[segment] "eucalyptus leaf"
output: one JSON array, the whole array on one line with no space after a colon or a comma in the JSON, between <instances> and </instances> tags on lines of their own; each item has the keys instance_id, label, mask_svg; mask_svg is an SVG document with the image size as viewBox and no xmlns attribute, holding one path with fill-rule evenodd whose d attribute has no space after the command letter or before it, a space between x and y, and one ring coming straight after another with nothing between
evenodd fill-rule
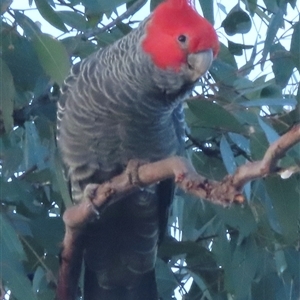
<instances>
[{"instance_id":1,"label":"eucalyptus leaf","mask_svg":"<svg viewBox=\"0 0 300 300\"><path fill-rule=\"evenodd\" d=\"M237 167L236 164L233 153L229 144L225 137L223 135L220 142L220 151L222 156L223 162L229 174L233 174L236 170Z\"/></svg>"},{"instance_id":2,"label":"eucalyptus leaf","mask_svg":"<svg viewBox=\"0 0 300 300\"><path fill-rule=\"evenodd\" d=\"M203 12L204 17L212 24L214 24L214 1L212 0L199 0L200 5Z\"/></svg>"},{"instance_id":3,"label":"eucalyptus leaf","mask_svg":"<svg viewBox=\"0 0 300 300\"><path fill-rule=\"evenodd\" d=\"M86 10L86 14L91 15L104 13L108 12L125 3L130 2L130 0L83 0L82 3L85 6Z\"/></svg>"},{"instance_id":4,"label":"eucalyptus leaf","mask_svg":"<svg viewBox=\"0 0 300 300\"><path fill-rule=\"evenodd\" d=\"M265 122L263 120L261 117L258 117L258 121L266 136L270 144L278 140L279 136L277 132L269 125Z\"/></svg>"},{"instance_id":5,"label":"eucalyptus leaf","mask_svg":"<svg viewBox=\"0 0 300 300\"><path fill-rule=\"evenodd\" d=\"M221 106L215 103L209 101L203 100L193 100L188 102L188 106L192 113L198 118L197 123L198 126L209 127L221 130L228 130L234 132L242 132L243 130L240 124L231 113L227 111Z\"/></svg>"},{"instance_id":6,"label":"eucalyptus leaf","mask_svg":"<svg viewBox=\"0 0 300 300\"><path fill-rule=\"evenodd\" d=\"M59 16L53 9L46 0L34 0L36 5L39 12L43 17L46 20L52 25L58 29L64 32L68 32L67 28L65 27L64 23Z\"/></svg>"},{"instance_id":7,"label":"eucalyptus leaf","mask_svg":"<svg viewBox=\"0 0 300 300\"><path fill-rule=\"evenodd\" d=\"M273 64L272 68L275 76L276 83L282 88L286 87L288 83L291 76L292 76L295 65L294 61L292 59L291 53L284 48L280 43L275 43L277 44L272 45L270 49L270 58Z\"/></svg>"},{"instance_id":8,"label":"eucalyptus leaf","mask_svg":"<svg viewBox=\"0 0 300 300\"><path fill-rule=\"evenodd\" d=\"M61 19L64 23L73 28L75 28L80 31L85 31L87 28L87 22L86 18L82 15L73 11L58 11L57 14Z\"/></svg>"},{"instance_id":9,"label":"eucalyptus leaf","mask_svg":"<svg viewBox=\"0 0 300 300\"><path fill-rule=\"evenodd\" d=\"M157 287L159 292L160 298L161 296L163 300L166 300L171 299L174 293L174 290L177 285L177 282L175 278L168 265L162 260L158 258L156 261L156 266L155 266L157 282Z\"/></svg>"},{"instance_id":10,"label":"eucalyptus leaf","mask_svg":"<svg viewBox=\"0 0 300 300\"><path fill-rule=\"evenodd\" d=\"M34 22L27 16L25 14L21 13L17 10L14 11L16 21L21 27L24 31L25 35L31 38L40 34L41 34L41 31L38 25Z\"/></svg>"},{"instance_id":11,"label":"eucalyptus leaf","mask_svg":"<svg viewBox=\"0 0 300 300\"><path fill-rule=\"evenodd\" d=\"M228 40L228 48L231 54L235 55L240 56L243 54L243 50L247 49L251 49L254 47L251 45L247 45L236 43L233 42Z\"/></svg>"},{"instance_id":12,"label":"eucalyptus leaf","mask_svg":"<svg viewBox=\"0 0 300 300\"><path fill-rule=\"evenodd\" d=\"M0 104L0 109L1 113L0 118L0 122L3 121L5 130L6 132L10 132L10 131L13 127L13 115L14 101L15 89L12 75L8 67L4 61L0 58L0 95L1 99Z\"/></svg>"},{"instance_id":13,"label":"eucalyptus leaf","mask_svg":"<svg viewBox=\"0 0 300 300\"><path fill-rule=\"evenodd\" d=\"M262 54L262 68L263 66L267 56L269 53L274 40L277 33L279 29L282 24L283 20L283 15L284 13L282 9L278 9L274 15L273 15L269 24L265 41L264 48Z\"/></svg>"},{"instance_id":14,"label":"eucalyptus leaf","mask_svg":"<svg viewBox=\"0 0 300 300\"><path fill-rule=\"evenodd\" d=\"M246 107L253 107L272 106L282 106L282 107L286 105L294 107L297 103L296 99L293 97L289 98L264 98L254 99L250 101L241 102L240 104Z\"/></svg>"},{"instance_id":15,"label":"eucalyptus leaf","mask_svg":"<svg viewBox=\"0 0 300 300\"><path fill-rule=\"evenodd\" d=\"M224 29L227 35L231 36L240 33L244 34L249 32L251 28L252 24L251 20L248 14L241 9L237 4L228 14L224 20L223 21L221 25Z\"/></svg>"},{"instance_id":16,"label":"eucalyptus leaf","mask_svg":"<svg viewBox=\"0 0 300 300\"><path fill-rule=\"evenodd\" d=\"M47 75L54 81L61 85L69 71L70 67L69 57L68 56L66 50L60 41L54 39L48 35L43 34L36 36L33 40L33 44L38 55L39 61Z\"/></svg>"},{"instance_id":17,"label":"eucalyptus leaf","mask_svg":"<svg viewBox=\"0 0 300 300\"><path fill-rule=\"evenodd\" d=\"M300 22L298 22L294 24L294 30L292 35L291 46L290 51L292 55L292 58L299 72L300 72Z\"/></svg>"}]
</instances>

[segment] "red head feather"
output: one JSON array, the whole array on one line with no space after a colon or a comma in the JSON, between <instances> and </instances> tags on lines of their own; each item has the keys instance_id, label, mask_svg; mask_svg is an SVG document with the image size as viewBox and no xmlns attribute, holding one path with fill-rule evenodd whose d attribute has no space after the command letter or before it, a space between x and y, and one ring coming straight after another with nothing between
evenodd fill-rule
<instances>
[{"instance_id":1,"label":"red head feather","mask_svg":"<svg viewBox=\"0 0 300 300\"><path fill-rule=\"evenodd\" d=\"M151 19L146 29L146 36L142 44L143 49L151 56L154 63L159 67L163 69L171 68L178 71L181 65L186 62L186 55L192 53L212 49L215 58L219 50L219 44L216 32L210 23L196 12L194 4L192 0L167 0L159 5L152 14ZM185 35L187 38L186 47L182 47L178 40L179 35Z\"/></svg>"}]
</instances>

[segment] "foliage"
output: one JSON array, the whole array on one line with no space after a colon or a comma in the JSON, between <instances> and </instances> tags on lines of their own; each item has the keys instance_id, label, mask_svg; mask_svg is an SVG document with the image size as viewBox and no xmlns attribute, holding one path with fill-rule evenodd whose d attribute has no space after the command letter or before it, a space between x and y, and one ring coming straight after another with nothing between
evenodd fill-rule
<instances>
[{"instance_id":1,"label":"foliage","mask_svg":"<svg viewBox=\"0 0 300 300\"><path fill-rule=\"evenodd\" d=\"M0 256L2 292L10 294L9 299L52 299L57 275L59 246L65 232L61 216L70 201L55 143L56 102L59 95L59 87L73 62L127 34L135 23L119 17L113 29L109 25L116 16L116 7L126 3L128 17L141 7L143 1L109 0L34 0L35 4L42 17L63 34L56 38L45 33L21 10L11 8L11 1L1 0L1 4L0 75L1 105L0 139L1 147L1 207ZM261 159L269 144L291 128L300 119L299 112L300 93L299 88L300 55L300 20L291 19L287 11L299 12L296 0L232 1L237 5L229 11L220 2L198 0L204 14L213 24L215 15L219 16L221 27L217 30L222 42L220 55L211 67L210 75L199 83L194 95L195 100L188 100L186 108L186 120L189 127L186 144L188 154L199 172L208 178L218 180L248 161ZM300 289L300 201L299 172L299 145L295 145L281 160L279 166L292 176L285 179L277 174L248 183L244 190L247 200L245 206L226 209L192 198L179 191L172 208L170 220L170 231L174 237L167 238L160 248L157 269L158 287L163 300L174 299L174 289L186 299L236 299L240 300L299 299ZM256 39L247 33L252 29L258 36L262 28L266 28L266 36L262 35ZM109 24L103 30L99 24L106 17ZM151 0L150 8L154 8L160 1ZM261 73L259 68L272 67Z\"/></svg>"}]
</instances>

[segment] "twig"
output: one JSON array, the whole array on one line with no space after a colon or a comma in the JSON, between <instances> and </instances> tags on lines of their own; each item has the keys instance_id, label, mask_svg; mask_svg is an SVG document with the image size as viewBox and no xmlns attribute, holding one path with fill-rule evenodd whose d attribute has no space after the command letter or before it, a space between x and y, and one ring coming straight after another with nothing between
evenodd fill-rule
<instances>
[{"instance_id":1,"label":"twig","mask_svg":"<svg viewBox=\"0 0 300 300\"><path fill-rule=\"evenodd\" d=\"M265 154L262 160L253 162L240 166L232 177L232 184L238 188L241 188L248 182L258 178L263 177L273 172L279 159L292 147L300 141L300 125L296 125L290 130L276 141L270 145Z\"/></svg>"},{"instance_id":2,"label":"twig","mask_svg":"<svg viewBox=\"0 0 300 300\"><path fill-rule=\"evenodd\" d=\"M124 20L124 19L128 18L135 13L141 8L144 6L147 1L145 0L138 0L133 4L121 15L108 24L100 28L97 28L91 29L87 31L83 34L82 35L83 38L87 39L100 34L104 32L113 27Z\"/></svg>"}]
</instances>

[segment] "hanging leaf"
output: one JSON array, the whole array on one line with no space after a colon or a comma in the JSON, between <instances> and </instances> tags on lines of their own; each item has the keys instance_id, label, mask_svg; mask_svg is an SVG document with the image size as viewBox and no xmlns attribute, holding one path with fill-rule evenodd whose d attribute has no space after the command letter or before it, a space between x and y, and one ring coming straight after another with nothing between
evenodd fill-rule
<instances>
[{"instance_id":1,"label":"hanging leaf","mask_svg":"<svg viewBox=\"0 0 300 300\"><path fill-rule=\"evenodd\" d=\"M295 65L294 61L292 59L291 53L284 48L280 43L275 43L277 44L272 45L270 49L270 58L273 64L272 67L275 76L276 84L277 84L282 88L286 87L293 72Z\"/></svg>"},{"instance_id":2,"label":"hanging leaf","mask_svg":"<svg viewBox=\"0 0 300 300\"><path fill-rule=\"evenodd\" d=\"M251 20L248 14L242 10L239 6L240 5L236 5L228 14L224 20L223 21L221 25L224 29L227 35L231 36L236 34L239 33L244 34L249 32L251 28L252 24Z\"/></svg>"},{"instance_id":3,"label":"hanging leaf","mask_svg":"<svg viewBox=\"0 0 300 300\"><path fill-rule=\"evenodd\" d=\"M283 17L284 13L282 9L278 9L274 15L272 17L269 23L268 30L267 28L267 33L265 41L264 48L262 54L262 68L263 68L266 58L270 51L272 45L274 41L276 35L280 26L282 26L283 21Z\"/></svg>"},{"instance_id":4,"label":"hanging leaf","mask_svg":"<svg viewBox=\"0 0 300 300\"><path fill-rule=\"evenodd\" d=\"M235 55L240 56L243 54L243 50L247 49L251 49L254 47L251 45L246 45L232 42L228 40L228 50L229 50L231 54Z\"/></svg>"},{"instance_id":5,"label":"hanging leaf","mask_svg":"<svg viewBox=\"0 0 300 300\"><path fill-rule=\"evenodd\" d=\"M224 165L225 165L226 169L229 174L233 174L236 170L237 166L236 165L235 159L233 153L229 144L224 136L223 134L220 143L220 150Z\"/></svg>"},{"instance_id":6,"label":"hanging leaf","mask_svg":"<svg viewBox=\"0 0 300 300\"><path fill-rule=\"evenodd\" d=\"M36 84L38 80L44 76L42 68L38 61L38 57L33 44L31 40L25 38L20 36L16 33L13 33L2 38L2 58L8 66L13 77L15 87L17 91L23 91L34 90Z\"/></svg>"},{"instance_id":7,"label":"hanging leaf","mask_svg":"<svg viewBox=\"0 0 300 300\"><path fill-rule=\"evenodd\" d=\"M291 42L291 46L290 51L292 55L292 58L299 72L300 72L300 22L296 22L293 27L294 29Z\"/></svg>"},{"instance_id":8,"label":"hanging leaf","mask_svg":"<svg viewBox=\"0 0 300 300\"><path fill-rule=\"evenodd\" d=\"M164 299L172 299L173 293L174 295L174 290L177 286L177 282L175 278L168 265L162 260L158 258L157 257L155 269L156 270L157 286L159 293L160 296Z\"/></svg>"},{"instance_id":9,"label":"hanging leaf","mask_svg":"<svg viewBox=\"0 0 300 300\"><path fill-rule=\"evenodd\" d=\"M279 136L278 134L270 125L263 121L264 120L260 117L258 117L258 121L260 125L266 136L269 143L270 144L278 140Z\"/></svg>"},{"instance_id":10,"label":"hanging leaf","mask_svg":"<svg viewBox=\"0 0 300 300\"><path fill-rule=\"evenodd\" d=\"M87 15L98 15L111 11L117 7L123 4L130 2L130 0L83 0L82 3L85 6Z\"/></svg>"},{"instance_id":11,"label":"hanging leaf","mask_svg":"<svg viewBox=\"0 0 300 300\"><path fill-rule=\"evenodd\" d=\"M1 226L0 237L1 253L0 257L1 279L7 286L11 291L15 299L21 300L38 300L32 290L30 282L25 272L22 264L22 260L25 260L26 256L22 245L15 231L4 216L0 213L0 222Z\"/></svg>"},{"instance_id":12,"label":"hanging leaf","mask_svg":"<svg viewBox=\"0 0 300 300\"><path fill-rule=\"evenodd\" d=\"M80 31L85 31L87 28L87 23L88 25L86 18L82 15L73 11L58 11L57 14L65 24Z\"/></svg>"},{"instance_id":13,"label":"hanging leaf","mask_svg":"<svg viewBox=\"0 0 300 300\"><path fill-rule=\"evenodd\" d=\"M64 32L68 32L68 31L60 17L58 15L49 4L46 0L35 0L35 3L39 12L45 20L49 22L51 25Z\"/></svg>"},{"instance_id":14,"label":"hanging leaf","mask_svg":"<svg viewBox=\"0 0 300 300\"><path fill-rule=\"evenodd\" d=\"M32 21L29 17L22 13L16 10L14 13L15 14L15 18L19 26L23 29L26 36L30 38L32 38L35 36L39 35L41 32L40 28L38 27L36 23Z\"/></svg>"},{"instance_id":15,"label":"hanging leaf","mask_svg":"<svg viewBox=\"0 0 300 300\"><path fill-rule=\"evenodd\" d=\"M253 16L256 10L257 6L257 0L248 0L247 3L248 1L248 5L246 5L247 10L250 12L251 16Z\"/></svg>"},{"instance_id":16,"label":"hanging leaf","mask_svg":"<svg viewBox=\"0 0 300 300\"><path fill-rule=\"evenodd\" d=\"M227 111L221 106L215 103L209 101L203 100L205 101L199 100L193 100L187 102L188 106L191 111L198 119L197 124L199 126L215 128L221 130L236 132L242 132L243 130L240 123L238 122L232 114Z\"/></svg>"},{"instance_id":17,"label":"hanging leaf","mask_svg":"<svg viewBox=\"0 0 300 300\"><path fill-rule=\"evenodd\" d=\"M204 17L212 24L214 24L214 1L212 0L199 0L200 5L203 12Z\"/></svg>"},{"instance_id":18,"label":"hanging leaf","mask_svg":"<svg viewBox=\"0 0 300 300\"><path fill-rule=\"evenodd\" d=\"M68 73L70 68L69 58L67 54L66 50L60 41L54 39L48 35L44 34L40 34L33 39L33 43L39 59L39 61L43 68L46 74L54 81L61 85L63 81Z\"/></svg>"},{"instance_id":19,"label":"hanging leaf","mask_svg":"<svg viewBox=\"0 0 300 300\"><path fill-rule=\"evenodd\" d=\"M0 123L2 123L3 121L5 131L8 133L13 127L13 117L14 99L15 91L12 74L7 66L4 61L0 58L0 71L1 69L0 76L0 94L1 98L0 105Z\"/></svg>"}]
</instances>

